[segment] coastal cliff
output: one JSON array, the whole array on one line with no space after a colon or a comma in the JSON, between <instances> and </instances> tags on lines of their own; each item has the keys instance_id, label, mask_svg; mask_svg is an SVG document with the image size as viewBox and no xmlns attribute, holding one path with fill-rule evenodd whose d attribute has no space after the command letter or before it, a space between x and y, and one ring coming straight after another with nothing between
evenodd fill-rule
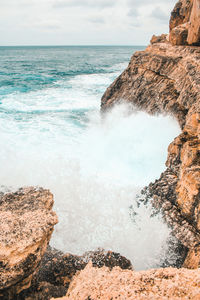
<instances>
[{"instance_id":1,"label":"coastal cliff","mask_svg":"<svg viewBox=\"0 0 200 300\"><path fill-rule=\"evenodd\" d=\"M154 206L162 210L166 220L179 240L189 251L188 255L183 266L194 268L200 266L200 250L199 246L200 242L200 46L200 17L199 13L200 7L200 0L191 1L185 0L181 0L176 5L171 15L169 36L163 35L160 37L153 36L151 44L145 51L137 52L133 55L127 68L113 83L106 91L102 98L101 105L102 113L118 103L127 102L132 104L139 109L147 112L151 114L171 114L176 117L183 132L169 145L168 152L168 158L166 164L166 170L155 183L151 183L146 190L147 196L152 198Z\"/></svg>"},{"instance_id":2,"label":"coastal cliff","mask_svg":"<svg viewBox=\"0 0 200 300\"><path fill-rule=\"evenodd\" d=\"M50 191L39 188L23 188L14 193L0 194L0 214L1 218L0 231L0 299L31 300L46 300L65 296L58 299L128 299L200 299L200 231L200 46L200 0L179 0L171 14L169 35L153 36L150 44L145 51L137 52L133 55L127 69L115 80L102 97L101 109L104 113L118 103L128 102L138 109L143 110L151 114L171 114L177 119L182 130L181 134L169 145L166 169L154 183L150 183L142 192L152 202L155 209L163 211L163 216L184 249L181 262L184 261L182 269L170 268L135 272L129 260L115 252L99 250L95 252L89 252L81 256L63 253L48 246L54 226L58 222L56 214L52 211L53 201L53 196Z\"/></svg>"}]
</instances>

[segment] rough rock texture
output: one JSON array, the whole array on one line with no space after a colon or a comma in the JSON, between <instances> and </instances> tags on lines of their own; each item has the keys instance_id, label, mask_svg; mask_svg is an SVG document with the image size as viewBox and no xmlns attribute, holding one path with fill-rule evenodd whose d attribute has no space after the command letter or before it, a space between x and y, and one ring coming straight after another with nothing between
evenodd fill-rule
<instances>
[{"instance_id":1,"label":"rough rock texture","mask_svg":"<svg viewBox=\"0 0 200 300\"><path fill-rule=\"evenodd\" d=\"M188 29L188 36L187 40L188 44L199 44L200 46L200 0L193 0L193 6L190 18L190 25Z\"/></svg>"},{"instance_id":2,"label":"rough rock texture","mask_svg":"<svg viewBox=\"0 0 200 300\"><path fill-rule=\"evenodd\" d=\"M182 24L189 22L192 8L192 1L190 0L179 0L176 4L172 12L171 11L171 16L169 24L169 27L170 31L174 28Z\"/></svg>"},{"instance_id":3,"label":"rough rock texture","mask_svg":"<svg viewBox=\"0 0 200 300\"><path fill-rule=\"evenodd\" d=\"M200 253L199 249L200 241L200 47L194 46L172 46L171 44L162 42L153 44L144 51L137 52L133 55L128 67L115 81L107 90L103 96L101 106L103 111L107 110L117 103L126 102L134 104L136 107L152 114L162 113L173 114L177 119L182 129L182 133L171 143L168 149L168 158L166 163L167 169L154 184L150 184L146 192L151 199L153 197L154 207L161 208L169 225L173 228L174 233L184 246L190 249L188 256L185 262L185 266L190 267L197 267L200 263ZM170 23L171 28L175 28L190 18L191 6L191 1L179 1L174 10L172 16ZM181 5L185 2L185 6Z\"/></svg>"},{"instance_id":4,"label":"rough rock texture","mask_svg":"<svg viewBox=\"0 0 200 300\"><path fill-rule=\"evenodd\" d=\"M200 0L179 0L171 14L170 25L170 33L169 38L170 42L174 45L196 45L200 44Z\"/></svg>"},{"instance_id":5,"label":"rough rock texture","mask_svg":"<svg viewBox=\"0 0 200 300\"><path fill-rule=\"evenodd\" d=\"M65 254L49 246L41 262L39 270L34 276L32 280L32 284L30 288L15 296L15 300L48 300L54 297L61 297L65 295L72 279L76 272L84 269L88 262L91 261L94 267L100 268L104 266L108 266L110 270L114 267L118 266L122 269L127 269L132 270L132 266L129 260L117 253L111 252L105 252L101 250L93 252L87 252L82 256L78 256L69 254Z\"/></svg>"},{"instance_id":6,"label":"rough rock texture","mask_svg":"<svg viewBox=\"0 0 200 300\"><path fill-rule=\"evenodd\" d=\"M0 201L0 255L0 296L4 299L13 299L13 295L18 294L21 290L26 289L30 285L33 274L37 269L52 234L54 225L57 223L57 215L52 211L53 201L53 195L48 190L32 188L23 188L14 193L9 193L1 196Z\"/></svg>"},{"instance_id":7,"label":"rough rock texture","mask_svg":"<svg viewBox=\"0 0 200 300\"><path fill-rule=\"evenodd\" d=\"M100 269L93 268L91 264L88 264L86 268L75 276L72 281L66 296L57 300L61 299L65 300L69 299L78 300L94 300L99 299L103 300L120 299L134 299L143 300L147 299L160 300L170 299L177 300L189 299L198 300L200 299L200 270L175 269L171 268L135 272L128 270L122 270L116 266L111 272L108 268L104 267Z\"/></svg>"},{"instance_id":8,"label":"rough rock texture","mask_svg":"<svg viewBox=\"0 0 200 300\"><path fill-rule=\"evenodd\" d=\"M173 45L187 45L188 32L189 24L190 23L184 23L174 28L170 33L170 43Z\"/></svg>"},{"instance_id":9,"label":"rough rock texture","mask_svg":"<svg viewBox=\"0 0 200 300\"><path fill-rule=\"evenodd\" d=\"M168 35L167 34L163 34L159 36L153 35L150 42L151 42L151 44L159 43L163 42L167 42L168 40Z\"/></svg>"}]
</instances>

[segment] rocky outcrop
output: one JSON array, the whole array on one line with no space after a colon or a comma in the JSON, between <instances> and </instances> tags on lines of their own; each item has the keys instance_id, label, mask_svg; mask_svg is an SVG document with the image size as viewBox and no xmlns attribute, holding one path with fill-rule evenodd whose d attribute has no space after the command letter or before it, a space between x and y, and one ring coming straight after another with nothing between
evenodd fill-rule
<instances>
[{"instance_id":1,"label":"rocky outcrop","mask_svg":"<svg viewBox=\"0 0 200 300\"><path fill-rule=\"evenodd\" d=\"M145 51L137 52L133 55L127 69L121 74L107 90L102 98L101 107L103 113L117 103L126 102L131 103L138 108L152 114L164 113L165 114L173 114L177 119L182 129L182 133L171 143L168 149L168 158L166 163L167 169L155 183L149 185L145 192L149 198L153 199L154 206L162 209L166 220L172 228L174 233L184 246L190 249L185 262L186 267L196 267L200 265L200 152L200 47L196 46L174 46L167 42L165 42L161 39L149 46ZM170 30L176 28L194 17L191 11L196 11L195 1L182 0L178 2L172 14L170 22Z\"/></svg>"},{"instance_id":2,"label":"rocky outcrop","mask_svg":"<svg viewBox=\"0 0 200 300\"><path fill-rule=\"evenodd\" d=\"M181 300L191 299L196 300L200 299L200 270L175 269L171 268L135 272L128 270L122 270L117 267L111 271L105 267L99 270L95 268L89 263L86 268L75 276L72 281L66 296L58 299L66 300L71 299L75 300L98 299L104 300L113 299L132 299L145 300L149 299L160 300L166 299Z\"/></svg>"},{"instance_id":3,"label":"rocky outcrop","mask_svg":"<svg viewBox=\"0 0 200 300\"><path fill-rule=\"evenodd\" d=\"M168 35L167 34L163 34L159 36L153 35L150 41L151 44L159 43L163 42L167 42L168 40Z\"/></svg>"},{"instance_id":4,"label":"rocky outcrop","mask_svg":"<svg viewBox=\"0 0 200 300\"><path fill-rule=\"evenodd\" d=\"M114 267L118 266L122 269L127 269L132 270L132 266L129 260L122 256L118 253L110 252L111 251L106 252L102 250L100 250L93 252L87 252L82 256L78 256L70 254L65 254L49 246L41 262L39 270L33 277L32 284L30 288L15 296L15 300L48 300L54 297L61 297L66 295L69 285L73 277L77 271L83 270L89 261L91 261L93 266L100 268L104 266L108 267L111 271Z\"/></svg>"},{"instance_id":5,"label":"rocky outcrop","mask_svg":"<svg viewBox=\"0 0 200 300\"><path fill-rule=\"evenodd\" d=\"M50 239L54 226L57 222L57 215L52 211L53 201L53 195L48 190L32 188L23 188L14 193L8 193L1 196L0 201L0 255L0 298L5 299L14 299L14 295L18 294L23 290L29 287L34 274L37 270L40 262L46 250L47 245Z\"/></svg>"},{"instance_id":6,"label":"rocky outcrop","mask_svg":"<svg viewBox=\"0 0 200 300\"><path fill-rule=\"evenodd\" d=\"M200 0L193 0L193 6L190 18L190 25L188 29L188 36L187 41L189 45L196 44L200 45Z\"/></svg>"},{"instance_id":7,"label":"rocky outcrop","mask_svg":"<svg viewBox=\"0 0 200 300\"><path fill-rule=\"evenodd\" d=\"M179 0L171 14L170 25L170 33L169 38L170 42L174 45L200 45L200 0Z\"/></svg>"}]
</instances>

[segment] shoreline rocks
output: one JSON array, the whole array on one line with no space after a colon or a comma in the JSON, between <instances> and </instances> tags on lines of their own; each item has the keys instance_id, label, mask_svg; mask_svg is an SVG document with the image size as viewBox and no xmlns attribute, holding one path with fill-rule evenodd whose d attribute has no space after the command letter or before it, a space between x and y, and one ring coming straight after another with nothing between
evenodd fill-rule
<instances>
[{"instance_id":1,"label":"shoreline rocks","mask_svg":"<svg viewBox=\"0 0 200 300\"><path fill-rule=\"evenodd\" d=\"M189 268L197 268L194 270L169 268L137 272L133 271L130 261L118 253L99 251L89 252L82 256L66 254L51 248L47 248L54 226L57 222L57 215L52 211L53 201L53 195L47 190L32 187L19 189L16 193L0 194L0 300L48 300L54 297L65 297L61 299L85 300L94 299L174 299L200 299L200 264L200 63L200 24L200 0L179 0L172 13L170 21L170 34L152 38L151 44L145 51L137 52L133 55L128 67L114 82L103 95L101 105L102 113L116 104L125 101L151 114L171 114L176 117L183 131L169 146L165 172L162 173L159 179L149 185L143 192L153 203L155 209L162 210L165 219L180 242L184 261L183 266Z\"/></svg>"},{"instance_id":2,"label":"shoreline rocks","mask_svg":"<svg viewBox=\"0 0 200 300\"><path fill-rule=\"evenodd\" d=\"M112 271L105 267L98 269L94 268L90 262L83 271L74 276L67 293L65 297L56 299L59 300L81 300L92 299L94 300L99 299L103 300L120 299L132 299L145 300L149 299L160 300L169 299L178 300L191 299L196 300L200 299L200 270L175 269L173 268L158 269L145 271L136 272L128 270L122 270L118 267L115 267Z\"/></svg>"},{"instance_id":3,"label":"shoreline rocks","mask_svg":"<svg viewBox=\"0 0 200 300\"><path fill-rule=\"evenodd\" d=\"M52 211L53 201L53 195L46 189L29 187L20 189L14 193L8 193L1 196L0 201L0 218L1 220L0 227L0 296L4 299L13 299L13 295L19 294L22 290L26 289L30 286L33 275L38 269L41 260L45 252L52 233L54 225L58 222L56 214Z\"/></svg>"},{"instance_id":4,"label":"shoreline rocks","mask_svg":"<svg viewBox=\"0 0 200 300\"><path fill-rule=\"evenodd\" d=\"M108 267L110 271L117 266L121 269L125 269L132 270L132 266L130 261L118 253L116 253L109 251L107 252L102 250L87 252L84 255L80 256L69 254L70 253L65 254L55 249L48 247L46 252L44 256L41 261L40 267L37 273L33 276L32 281L31 287L19 294L20 295L15 296L15 300L48 300L54 297L60 297L64 296L67 292L69 285L75 274L85 268L89 261L97 268L101 268L104 266Z\"/></svg>"}]
</instances>

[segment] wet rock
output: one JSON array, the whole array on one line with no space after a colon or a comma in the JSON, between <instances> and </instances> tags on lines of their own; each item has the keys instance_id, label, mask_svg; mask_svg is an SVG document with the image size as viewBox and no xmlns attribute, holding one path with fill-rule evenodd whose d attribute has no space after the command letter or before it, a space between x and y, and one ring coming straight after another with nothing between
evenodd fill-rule
<instances>
[{"instance_id":1,"label":"wet rock","mask_svg":"<svg viewBox=\"0 0 200 300\"><path fill-rule=\"evenodd\" d=\"M40 262L46 250L47 245L50 239L54 226L57 222L57 215L52 211L53 201L53 195L47 190L40 188L35 188L31 187L21 189L14 193L8 193L1 196L0 201L0 220L1 218L0 228L0 297L4 299L13 299L14 295L29 287L34 274L37 270Z\"/></svg>"}]
</instances>

